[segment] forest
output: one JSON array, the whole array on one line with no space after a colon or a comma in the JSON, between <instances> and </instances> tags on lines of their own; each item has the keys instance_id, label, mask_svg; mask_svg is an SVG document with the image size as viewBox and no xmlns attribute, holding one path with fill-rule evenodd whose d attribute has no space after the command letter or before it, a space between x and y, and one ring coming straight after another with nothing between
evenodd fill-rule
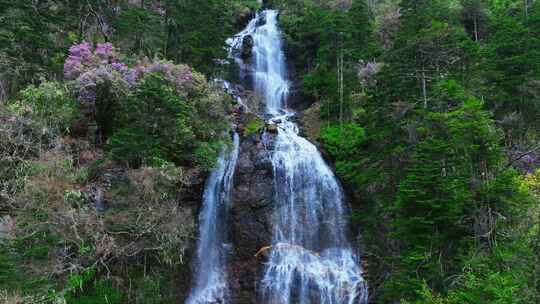
<instances>
[{"instance_id":1,"label":"forest","mask_svg":"<svg viewBox=\"0 0 540 304\"><path fill-rule=\"evenodd\" d=\"M265 138L284 132L282 118L269 120L256 84L241 72L250 61L262 42L245 35L241 52L235 55L229 42L265 9L277 10L288 84L288 108L293 110L299 133L317 148L339 180L348 208L348 233L369 291L369 297L354 304L540 304L540 0L0 0L0 303L129 304L215 303L228 304L268 303L337 304L341 301L294 300L277 302L258 300L258 282L249 282L271 258L263 252L284 244L271 241L273 229L266 226L273 204L254 198L278 180L259 172L272 172L272 166L258 160ZM187 301L193 278L201 209L212 172L219 168L224 151L235 149L232 133L240 135L240 147L229 216L229 227L231 271L232 296L230 301ZM286 244L313 256L319 256L318 249Z\"/></svg>"}]
</instances>

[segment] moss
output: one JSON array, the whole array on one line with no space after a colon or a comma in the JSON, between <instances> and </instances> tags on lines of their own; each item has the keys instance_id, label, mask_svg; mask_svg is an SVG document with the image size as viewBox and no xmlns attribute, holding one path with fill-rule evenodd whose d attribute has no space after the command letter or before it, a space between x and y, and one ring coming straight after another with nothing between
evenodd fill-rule
<instances>
[{"instance_id":1,"label":"moss","mask_svg":"<svg viewBox=\"0 0 540 304\"><path fill-rule=\"evenodd\" d=\"M248 122L244 130L244 136L248 136L259 133L263 130L265 125L263 120L261 120L261 119L257 117Z\"/></svg>"}]
</instances>

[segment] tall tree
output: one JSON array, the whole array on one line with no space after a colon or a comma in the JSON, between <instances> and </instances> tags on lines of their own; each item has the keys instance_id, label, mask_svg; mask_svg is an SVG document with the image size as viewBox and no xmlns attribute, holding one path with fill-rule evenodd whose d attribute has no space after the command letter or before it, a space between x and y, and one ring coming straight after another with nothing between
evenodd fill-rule
<instances>
[{"instance_id":1,"label":"tall tree","mask_svg":"<svg viewBox=\"0 0 540 304\"><path fill-rule=\"evenodd\" d=\"M231 1L215 0L200 1L194 0L186 0L180 1L166 0L165 5L167 20L167 40L168 38L166 53L168 58L179 62L183 62L191 64L203 72L208 73L212 72L212 67L216 67L216 60L226 58L225 41L233 32L232 23Z\"/></svg>"}]
</instances>

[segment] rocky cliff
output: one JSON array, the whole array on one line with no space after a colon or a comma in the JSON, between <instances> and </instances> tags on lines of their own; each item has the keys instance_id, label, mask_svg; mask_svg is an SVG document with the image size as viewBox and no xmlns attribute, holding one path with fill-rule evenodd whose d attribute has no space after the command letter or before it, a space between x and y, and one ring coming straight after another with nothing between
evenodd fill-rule
<instances>
[{"instance_id":1,"label":"rocky cliff","mask_svg":"<svg viewBox=\"0 0 540 304\"><path fill-rule=\"evenodd\" d=\"M255 303L257 286L262 272L261 256L255 256L260 250L271 243L272 233L271 221L273 194L273 176L270 151L272 144L272 135L266 133L253 135L243 139L241 146L234 184L230 226L233 238L233 246L230 271L233 299L234 303L242 304Z\"/></svg>"}]
</instances>

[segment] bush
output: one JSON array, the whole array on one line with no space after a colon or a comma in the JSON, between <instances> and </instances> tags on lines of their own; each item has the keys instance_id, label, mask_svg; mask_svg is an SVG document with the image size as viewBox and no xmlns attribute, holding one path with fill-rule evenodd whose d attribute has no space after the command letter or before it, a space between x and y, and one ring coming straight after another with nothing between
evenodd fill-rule
<instances>
[{"instance_id":1,"label":"bush","mask_svg":"<svg viewBox=\"0 0 540 304\"><path fill-rule=\"evenodd\" d=\"M244 136L248 136L259 133L264 129L265 125L264 121L257 117L248 122L244 130Z\"/></svg>"},{"instance_id":2,"label":"bush","mask_svg":"<svg viewBox=\"0 0 540 304\"><path fill-rule=\"evenodd\" d=\"M342 126L336 125L324 127L321 133L321 140L325 147L332 155L338 159L345 159L348 157L352 157L357 154L361 146L365 140L365 133L364 129L357 125L352 123L349 123Z\"/></svg>"},{"instance_id":3,"label":"bush","mask_svg":"<svg viewBox=\"0 0 540 304\"><path fill-rule=\"evenodd\" d=\"M217 104L221 101L204 85L192 92L188 90L180 94L176 83L172 83L161 71L147 75L142 78L132 97L124 99L121 104L116 122L116 131L110 139L108 146L114 159L134 167L138 167L144 164L154 165L155 160L164 160L179 165L183 165L195 163L205 169L213 168L219 152L219 139L226 129L224 112Z\"/></svg>"},{"instance_id":4,"label":"bush","mask_svg":"<svg viewBox=\"0 0 540 304\"><path fill-rule=\"evenodd\" d=\"M149 60L145 58L130 66L121 61L122 57L110 43L98 43L94 49L89 43L84 42L70 47L70 53L64 64L64 75L70 84L83 112L97 123L100 143L107 143L113 158L130 166L138 167L144 164L151 164L155 158L181 165L199 164L209 168L217 155L213 142L220 141L227 128L227 108L228 101L221 89L209 85L204 76L192 70L189 66L161 60Z\"/></svg>"},{"instance_id":5,"label":"bush","mask_svg":"<svg viewBox=\"0 0 540 304\"><path fill-rule=\"evenodd\" d=\"M194 159L197 164L204 169L209 170L215 167L217 159L222 146L220 142L210 142L212 143L203 142L198 145L194 152Z\"/></svg>"},{"instance_id":6,"label":"bush","mask_svg":"<svg viewBox=\"0 0 540 304\"><path fill-rule=\"evenodd\" d=\"M147 135L143 129L139 128L122 128L113 134L113 135L109 140L108 146L113 159L118 162L135 167L139 167L146 161L162 157L160 145L155 138Z\"/></svg>"},{"instance_id":7,"label":"bush","mask_svg":"<svg viewBox=\"0 0 540 304\"><path fill-rule=\"evenodd\" d=\"M109 280L102 280L96 279L97 274L95 269L90 269L77 274L73 274L69 277L65 299L67 304L99 304L103 303L112 304L118 304L122 302L123 296L122 292L114 287Z\"/></svg>"},{"instance_id":8,"label":"bush","mask_svg":"<svg viewBox=\"0 0 540 304\"><path fill-rule=\"evenodd\" d=\"M52 133L68 133L71 125L74 120L79 117L79 111L75 100L71 98L65 86L57 82L44 82L37 87L32 85L23 90L21 94L20 104L27 107L30 110L32 119L42 124L47 128L51 129Z\"/></svg>"},{"instance_id":9,"label":"bush","mask_svg":"<svg viewBox=\"0 0 540 304\"><path fill-rule=\"evenodd\" d=\"M190 122L193 111L192 106L180 98L169 82L160 74L154 73L148 75L144 78L132 97L122 101L116 124L118 128L109 142L109 147L114 159L136 167L148 162L154 158L161 158L177 162L181 162L187 153L194 148L195 136L190 126Z\"/></svg>"},{"instance_id":10,"label":"bush","mask_svg":"<svg viewBox=\"0 0 540 304\"><path fill-rule=\"evenodd\" d=\"M0 288L12 287L17 285L16 282L22 279L20 274L13 260L13 258L8 250L8 245L2 242L0 245Z\"/></svg>"}]
</instances>

